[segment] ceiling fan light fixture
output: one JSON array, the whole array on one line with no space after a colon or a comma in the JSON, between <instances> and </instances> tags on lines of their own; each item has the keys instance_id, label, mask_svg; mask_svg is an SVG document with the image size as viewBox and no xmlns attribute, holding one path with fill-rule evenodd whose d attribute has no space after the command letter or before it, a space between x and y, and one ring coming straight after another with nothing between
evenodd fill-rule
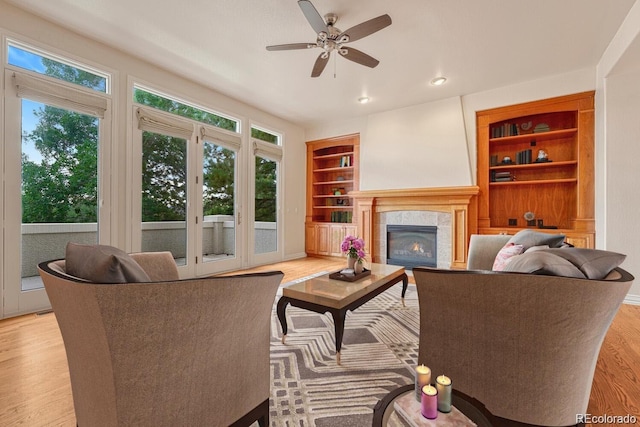
<instances>
[{"instance_id":1,"label":"ceiling fan light fixture","mask_svg":"<svg viewBox=\"0 0 640 427\"><path fill-rule=\"evenodd\" d=\"M358 98L358 102L362 104L365 104L369 102L370 100L370 98L365 96L363 97Z\"/></svg>"},{"instance_id":2,"label":"ceiling fan light fixture","mask_svg":"<svg viewBox=\"0 0 640 427\"><path fill-rule=\"evenodd\" d=\"M441 76L440 76L431 80L430 84L434 86L439 86L444 84L447 80L445 77Z\"/></svg>"},{"instance_id":3,"label":"ceiling fan light fixture","mask_svg":"<svg viewBox=\"0 0 640 427\"><path fill-rule=\"evenodd\" d=\"M339 16L334 13L325 14L324 18L318 12L310 0L298 0L297 2L304 16L316 34L315 43L292 43L266 46L267 51L281 51L307 49L316 47L324 50L317 59L312 70L311 77L318 77L325 68L331 52L336 50L338 54L355 63L374 69L379 63L377 59L352 47L346 48L343 44L356 41L375 33L391 25L392 21L390 16L386 14L368 20L349 28L344 32L334 26Z\"/></svg>"}]
</instances>

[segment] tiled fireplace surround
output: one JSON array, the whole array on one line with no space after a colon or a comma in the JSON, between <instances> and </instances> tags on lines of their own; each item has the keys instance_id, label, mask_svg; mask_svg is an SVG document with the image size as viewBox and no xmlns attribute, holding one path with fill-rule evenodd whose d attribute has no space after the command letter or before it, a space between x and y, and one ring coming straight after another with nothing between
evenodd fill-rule
<instances>
[{"instance_id":1,"label":"tiled fireplace surround","mask_svg":"<svg viewBox=\"0 0 640 427\"><path fill-rule=\"evenodd\" d=\"M394 211L392 212L384 212L376 214L374 220L374 226L376 230L377 239L374 246L376 253L373 254L373 259L379 260L375 262L383 263L387 263L387 225L435 226L437 227L437 250L436 259L438 268L448 268L451 264L451 213L428 211Z\"/></svg>"},{"instance_id":2,"label":"tiled fireplace surround","mask_svg":"<svg viewBox=\"0 0 640 427\"><path fill-rule=\"evenodd\" d=\"M386 263L386 225L426 225L437 226L437 243L438 247L437 260L438 268L466 268L469 235L477 232L477 201L478 187L470 186L468 187L448 187L390 190L372 190L349 192L354 197L355 215L359 235L365 240L367 253L372 254L372 261L378 263Z\"/></svg>"}]
</instances>

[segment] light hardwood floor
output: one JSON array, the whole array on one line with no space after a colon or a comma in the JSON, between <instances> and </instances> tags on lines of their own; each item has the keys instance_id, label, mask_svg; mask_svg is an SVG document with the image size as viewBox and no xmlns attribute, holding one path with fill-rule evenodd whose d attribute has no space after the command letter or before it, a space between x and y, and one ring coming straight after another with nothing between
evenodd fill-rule
<instances>
[{"instance_id":1,"label":"light hardwood floor","mask_svg":"<svg viewBox=\"0 0 640 427\"><path fill-rule=\"evenodd\" d=\"M63 343L54 314L40 315L33 314L0 321L0 426L26 426L30 427L47 426L76 426L68 371ZM593 415L635 415L640 422L640 306L623 305L615 319L605 339L597 365L588 412ZM333 271L343 266L344 259L306 258L304 259L274 264L244 271L282 270L285 274L283 282L289 281L321 271Z\"/></svg>"}]
</instances>

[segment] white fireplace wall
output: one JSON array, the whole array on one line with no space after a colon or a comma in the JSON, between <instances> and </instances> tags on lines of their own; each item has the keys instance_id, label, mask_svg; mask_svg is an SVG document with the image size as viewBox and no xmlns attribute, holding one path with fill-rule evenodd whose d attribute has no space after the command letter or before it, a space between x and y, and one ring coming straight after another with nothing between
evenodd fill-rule
<instances>
[{"instance_id":1,"label":"white fireplace wall","mask_svg":"<svg viewBox=\"0 0 640 427\"><path fill-rule=\"evenodd\" d=\"M377 250L373 257L381 263L387 263L387 244L386 240L387 234L386 225L404 225L437 226L437 268L449 269L452 261L451 248L452 235L451 226L452 219L450 213L437 212L433 211L392 211L390 212L382 212L375 215L374 224L378 241L376 243Z\"/></svg>"}]
</instances>

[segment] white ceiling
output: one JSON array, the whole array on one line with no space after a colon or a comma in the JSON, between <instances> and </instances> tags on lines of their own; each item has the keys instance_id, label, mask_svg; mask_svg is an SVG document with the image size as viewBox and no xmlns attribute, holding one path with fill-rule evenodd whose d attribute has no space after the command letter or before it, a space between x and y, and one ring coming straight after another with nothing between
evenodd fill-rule
<instances>
[{"instance_id":1,"label":"white ceiling","mask_svg":"<svg viewBox=\"0 0 640 427\"><path fill-rule=\"evenodd\" d=\"M268 52L264 46L277 44L315 42L315 34L294 0L6 0L17 6L185 76L225 94L305 127L329 121L341 120L455 96L463 95L595 66L635 0L404 0L393 2L382 0L311 0L321 15L333 11L339 18L336 27L343 30L387 12L394 21L391 26L349 45L379 59L378 67L371 69L333 55L323 74L315 79L309 76L320 49ZM429 80L438 75L447 76L447 83L439 87L429 86ZM360 105L356 99L362 96L371 97L370 104Z\"/></svg>"}]
</instances>

